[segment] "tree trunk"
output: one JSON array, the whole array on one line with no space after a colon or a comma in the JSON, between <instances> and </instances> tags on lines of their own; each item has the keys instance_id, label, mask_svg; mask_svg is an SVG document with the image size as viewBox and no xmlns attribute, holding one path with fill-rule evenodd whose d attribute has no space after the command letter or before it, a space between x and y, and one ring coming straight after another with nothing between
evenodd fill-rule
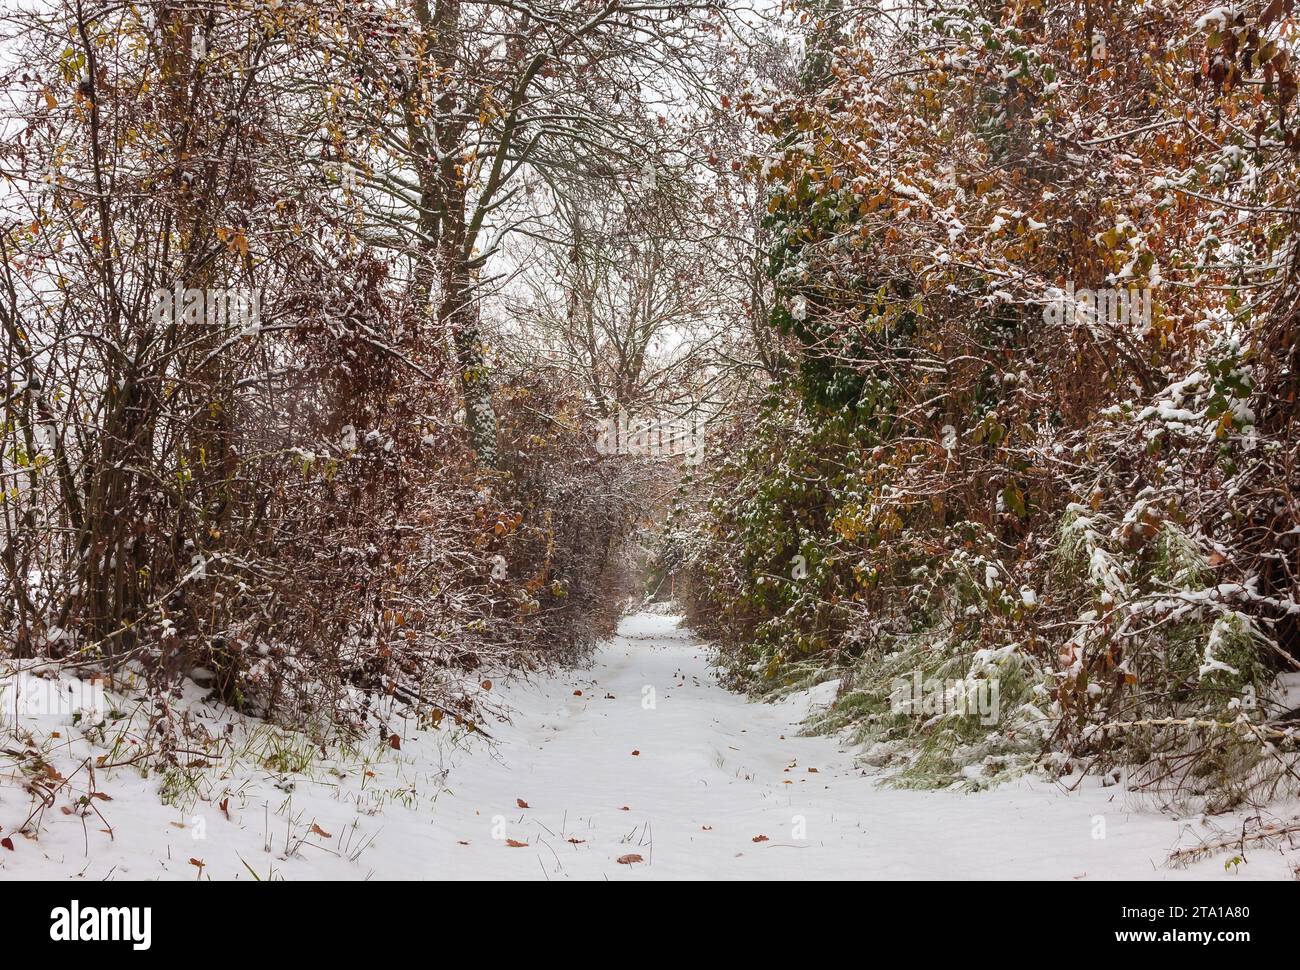
<instances>
[{"instance_id":1,"label":"tree trunk","mask_svg":"<svg viewBox=\"0 0 1300 970\"><path fill-rule=\"evenodd\" d=\"M473 294L470 281L460 274L450 277L446 282L439 316L451 331L456 351L465 417L465 424L470 444L482 464L494 467L497 461L497 427L479 321L479 305Z\"/></svg>"}]
</instances>

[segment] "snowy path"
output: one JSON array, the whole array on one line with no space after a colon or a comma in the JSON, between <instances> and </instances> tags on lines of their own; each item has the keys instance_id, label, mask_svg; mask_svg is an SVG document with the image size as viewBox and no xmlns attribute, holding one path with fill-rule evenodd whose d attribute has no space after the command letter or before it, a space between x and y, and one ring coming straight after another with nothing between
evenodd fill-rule
<instances>
[{"instance_id":1,"label":"snowy path","mask_svg":"<svg viewBox=\"0 0 1300 970\"><path fill-rule=\"evenodd\" d=\"M18 837L33 802L16 774L0 772L0 827L16 846L0 853L0 877L119 879L360 879L928 878L1197 879L1289 878L1288 862L1277 850L1255 849L1235 872L1225 871L1222 855L1180 870L1163 865L1170 849L1241 827L1236 817L1178 821L1141 808L1121 791L1092 787L1070 794L1043 782L1026 782L979 794L903 791L879 787L832 737L799 737L797 725L814 696L774 705L751 702L718 686L704 648L669 617L644 614L625 619L619 635L599 649L590 668L492 688L516 711L512 723L492 726L495 749L447 750L445 731L406 731L399 751L384 743L314 763L306 775L276 775L258 761L233 756L207 767L195 801L165 807L158 798L163 779L127 768L97 773L97 817L76 806L87 752L65 732L47 756L73 782L41 819L38 836ZM229 712L194 708L220 737ZM1095 838L1098 815L1105 820L1105 839Z\"/></svg>"},{"instance_id":2,"label":"snowy path","mask_svg":"<svg viewBox=\"0 0 1300 970\"><path fill-rule=\"evenodd\" d=\"M1170 848L1196 839L1201 823L1126 812L1122 794L1099 788L1067 795L1054 786L1033 782L976 795L886 790L861 773L832 738L797 736L803 706L756 704L718 687L701 645L677 627L675 618L644 615L629 617L586 675L569 675L511 695L519 712L501 750L502 765L466 764L452 773L453 804L441 803L437 826L472 841L426 874L552 878L1203 878L1289 877L1287 864L1276 852L1258 851L1236 876L1225 874L1221 858L1208 860L1188 870L1169 870L1162 865ZM492 816L505 819L505 835L528 846L510 849L490 836ZM621 865L615 860L632 852L643 857L642 864ZM1106 818L1106 838L1093 838L1098 814ZM652 688L654 709L642 703Z\"/></svg>"}]
</instances>

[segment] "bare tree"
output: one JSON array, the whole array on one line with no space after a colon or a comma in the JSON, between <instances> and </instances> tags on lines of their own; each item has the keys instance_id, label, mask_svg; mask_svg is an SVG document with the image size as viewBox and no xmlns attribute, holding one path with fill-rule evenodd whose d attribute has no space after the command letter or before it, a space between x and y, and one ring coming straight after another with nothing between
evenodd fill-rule
<instances>
[{"instance_id":1,"label":"bare tree","mask_svg":"<svg viewBox=\"0 0 1300 970\"><path fill-rule=\"evenodd\" d=\"M649 409L689 396L692 379L705 365L710 342L723 324L726 292L708 268L714 263L711 241L691 238L681 212L692 200L676 196L648 176L642 193L629 199L591 189L560 208L559 242L532 246L518 284L504 301L507 317L517 323L521 345L548 365L575 374L600 417L620 409Z\"/></svg>"},{"instance_id":2,"label":"bare tree","mask_svg":"<svg viewBox=\"0 0 1300 970\"><path fill-rule=\"evenodd\" d=\"M529 226L537 216L523 187L529 174L547 182L576 171L609 175L644 169L646 143L638 131L645 103L668 98L670 86L688 83L699 62L694 49L719 30L715 4L619 1L506 3L499 0L417 0L409 6L369 3L349 6L321 33L321 126L328 134L331 161L345 165L360 181L361 237L402 255L408 263L414 314L449 332L454 343L470 441L485 465L496 462L496 434L480 315L480 298L493 281L484 272L506 236Z\"/></svg>"}]
</instances>

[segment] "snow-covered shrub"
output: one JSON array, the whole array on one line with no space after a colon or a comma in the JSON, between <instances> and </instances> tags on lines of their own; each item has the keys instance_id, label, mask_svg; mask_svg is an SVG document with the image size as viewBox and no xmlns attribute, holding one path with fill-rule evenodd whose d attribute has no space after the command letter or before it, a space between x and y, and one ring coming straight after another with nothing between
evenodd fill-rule
<instances>
[{"instance_id":1,"label":"snow-covered shrub","mask_svg":"<svg viewBox=\"0 0 1300 970\"><path fill-rule=\"evenodd\" d=\"M763 408L742 415L723 455L681 505L673 538L691 575L692 615L719 641L736 677L757 689L839 675L843 694L823 725L852 724L906 780L973 782L971 766L1009 741L1017 763L1055 772L1128 770L1130 779L1221 805L1293 774L1295 738L1270 696L1275 673L1300 661L1300 572L1295 563L1300 514L1294 217L1273 206L1294 196L1295 158L1276 141L1242 139L1219 112L1237 97L1202 25L1131 17L1138 5L1115 2L1098 14L1115 72L1072 43L1070 19L1058 8L1006 8L994 23L958 3L876 44L867 18L811 18L805 86L751 110L772 145L754 169L767 187L775 328L785 357ZM901 720L886 706L889 682L901 667L965 678L976 659L1015 645L1014 707L1029 719L1014 737L949 718ZM1170 58L1211 82L1197 120L1220 141L1183 137L1183 101L1171 108L1147 98ZM1111 315L1060 297L1096 287L1146 294L1150 313ZM1258 10L1231 29L1246 44Z\"/></svg>"},{"instance_id":2,"label":"snow-covered shrub","mask_svg":"<svg viewBox=\"0 0 1300 970\"><path fill-rule=\"evenodd\" d=\"M399 699L427 718L481 723L481 672L570 656L610 623L607 592L625 512L585 433L507 423L491 447L470 448L484 422L453 418L470 395L470 414L485 417L494 386L469 342L453 350L467 320L463 305L452 328L432 309L452 280L438 278L428 260L408 259L360 231L353 196L321 176L319 143L305 155L301 111L324 117L289 65L310 49L323 11L309 6L285 15L298 41L274 70L250 53L245 26L219 18L205 30L208 55L200 66L166 47L195 28L184 11L158 44L141 44L140 11L114 8L95 20L100 72L83 86L103 85L102 127L86 123L102 97L78 90L66 44L9 23L33 77L49 76L61 95L16 97L5 109L7 126L45 130L20 163L45 174L32 194L6 191L0 353L0 517L6 525L0 564L0 658L41 659L108 676L138 675L156 714L159 757L174 760L186 746L170 701L191 681L240 711L327 733L386 732L371 698ZM256 292L261 315L251 321L177 310L171 287L185 294ZM181 60L194 85L184 104L156 93L174 85ZM102 177L102 165L121 175L88 206L77 195ZM60 34L76 23L76 11L59 4L48 13ZM291 105L270 91L282 80L299 90ZM199 160L184 144L230 147ZM18 211L27 211L22 238L10 234Z\"/></svg>"}]
</instances>

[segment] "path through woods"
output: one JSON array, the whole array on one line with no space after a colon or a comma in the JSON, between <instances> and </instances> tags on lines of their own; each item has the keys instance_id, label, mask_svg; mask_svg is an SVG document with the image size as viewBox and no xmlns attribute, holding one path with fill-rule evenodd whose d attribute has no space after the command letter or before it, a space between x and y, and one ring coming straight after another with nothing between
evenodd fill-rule
<instances>
[{"instance_id":1,"label":"path through woods","mask_svg":"<svg viewBox=\"0 0 1300 970\"><path fill-rule=\"evenodd\" d=\"M231 748L261 752L220 758L185 776L203 795L192 803L161 805L160 790L175 780L122 767L96 773L98 816L48 810L35 840L14 835L15 850L0 852L0 875L113 879L444 879L839 878L1287 878L1288 861L1274 849L1253 850L1235 872L1225 870L1222 853L1181 870L1165 866L1170 850L1241 829L1241 817L1174 819L1088 778L1076 793L1043 781L1022 781L981 793L891 790L855 763L854 753L833 737L799 735L799 725L813 704L829 702L835 687L829 683L776 704L753 702L720 686L704 645L672 617L646 613L625 618L617 636L597 649L590 666L492 686L489 694L515 711L510 723L493 724L491 749L449 747L447 730L403 729L399 748L376 742L314 761L303 773L281 774L267 770L265 726L187 696L188 709L213 736L252 734L263 747L232 742ZM70 781L69 800L82 794L86 752L67 734L45 756ZM16 834L31 805L18 777L0 778L0 828ZM1103 817L1106 837L1094 838Z\"/></svg>"}]
</instances>

